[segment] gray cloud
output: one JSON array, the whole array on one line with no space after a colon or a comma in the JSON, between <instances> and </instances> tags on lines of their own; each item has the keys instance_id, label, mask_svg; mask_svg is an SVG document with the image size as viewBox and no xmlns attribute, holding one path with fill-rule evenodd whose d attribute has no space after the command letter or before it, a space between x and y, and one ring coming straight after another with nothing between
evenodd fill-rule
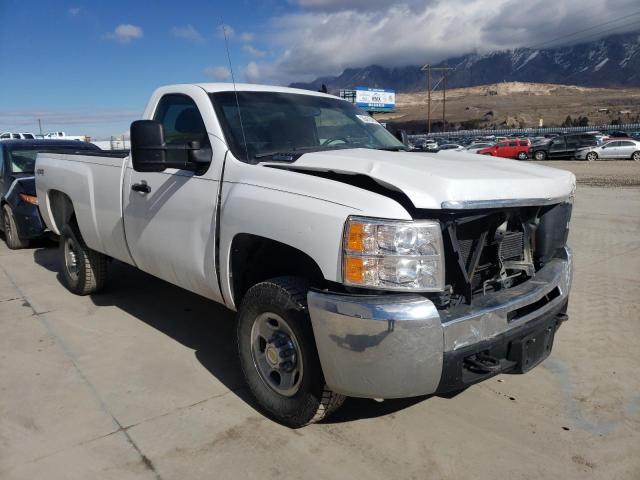
<instances>
[{"instance_id":1,"label":"gray cloud","mask_svg":"<svg viewBox=\"0 0 640 480\"><path fill-rule=\"evenodd\" d=\"M386 66L400 66L440 61L446 58L472 52L484 52L535 45L566 34L621 17L626 13L639 10L636 0L531 0L523 4L520 0L468 0L384 2L376 0L294 0L301 8L301 12L272 18L266 33L272 48L283 53L273 62L254 63L244 71L249 81L273 83L286 83L298 80L309 80L319 76L340 74L345 68L378 64ZM598 36L596 29L563 41L590 40ZM626 29L639 28L637 24ZM621 25L622 21L610 26Z\"/></svg>"},{"instance_id":2,"label":"gray cloud","mask_svg":"<svg viewBox=\"0 0 640 480\"><path fill-rule=\"evenodd\" d=\"M190 24L184 26L175 26L171 28L171 33L174 37L189 41L195 44L204 44L205 42L204 36L196 29Z\"/></svg>"},{"instance_id":3,"label":"gray cloud","mask_svg":"<svg viewBox=\"0 0 640 480\"><path fill-rule=\"evenodd\" d=\"M139 39L143 37L143 29L135 25L129 24L119 24L114 30L114 31L105 35L104 38L115 41L119 43L125 44L129 43L133 40Z\"/></svg>"},{"instance_id":4,"label":"gray cloud","mask_svg":"<svg viewBox=\"0 0 640 480\"><path fill-rule=\"evenodd\" d=\"M205 76L209 77L213 79L221 81L230 78L231 74L230 70L224 66L211 66L206 68L205 68L203 72Z\"/></svg>"}]
</instances>

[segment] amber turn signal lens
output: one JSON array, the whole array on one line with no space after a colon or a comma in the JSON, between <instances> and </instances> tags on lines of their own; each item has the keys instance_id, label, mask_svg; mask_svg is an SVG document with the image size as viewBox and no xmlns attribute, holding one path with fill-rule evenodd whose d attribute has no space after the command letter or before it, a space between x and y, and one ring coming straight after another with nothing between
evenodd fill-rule
<instances>
[{"instance_id":1,"label":"amber turn signal lens","mask_svg":"<svg viewBox=\"0 0 640 480\"><path fill-rule=\"evenodd\" d=\"M364 252L364 228L363 224L357 223L350 223L348 228L347 241L347 250L354 252Z\"/></svg>"},{"instance_id":2,"label":"amber turn signal lens","mask_svg":"<svg viewBox=\"0 0 640 480\"><path fill-rule=\"evenodd\" d=\"M364 262L363 258L359 257L346 257L345 260L344 270L345 280L351 283L356 284L360 284L364 282Z\"/></svg>"},{"instance_id":3,"label":"amber turn signal lens","mask_svg":"<svg viewBox=\"0 0 640 480\"><path fill-rule=\"evenodd\" d=\"M38 200L36 196L29 195L22 193L18 194L22 200L27 203L34 205L38 205Z\"/></svg>"}]
</instances>

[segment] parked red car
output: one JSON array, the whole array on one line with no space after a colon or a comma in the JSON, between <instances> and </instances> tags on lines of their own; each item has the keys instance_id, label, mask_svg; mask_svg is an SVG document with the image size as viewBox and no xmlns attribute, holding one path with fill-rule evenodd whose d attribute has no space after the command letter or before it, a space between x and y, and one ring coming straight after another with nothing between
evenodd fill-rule
<instances>
[{"instance_id":1,"label":"parked red car","mask_svg":"<svg viewBox=\"0 0 640 480\"><path fill-rule=\"evenodd\" d=\"M500 141L494 145L478 151L478 154L497 156L499 157L526 160L529 156L531 143L528 139L524 140L520 139L511 139Z\"/></svg>"}]
</instances>

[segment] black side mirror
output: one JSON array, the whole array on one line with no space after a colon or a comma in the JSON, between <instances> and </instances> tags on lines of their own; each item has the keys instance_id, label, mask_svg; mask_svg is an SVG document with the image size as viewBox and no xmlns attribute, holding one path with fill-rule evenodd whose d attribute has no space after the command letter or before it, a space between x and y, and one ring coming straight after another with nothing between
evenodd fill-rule
<instances>
[{"instance_id":1,"label":"black side mirror","mask_svg":"<svg viewBox=\"0 0 640 480\"><path fill-rule=\"evenodd\" d=\"M130 130L131 152L133 167L137 172L160 172L166 170L166 153L163 127L161 123L153 120L139 120L132 122Z\"/></svg>"},{"instance_id":2,"label":"black side mirror","mask_svg":"<svg viewBox=\"0 0 640 480\"><path fill-rule=\"evenodd\" d=\"M199 141L193 141L186 144L166 145L164 135L163 125L159 122L154 120L139 120L132 123L130 132L132 161L134 170L141 172L161 172L168 168L174 168L193 171L198 175L204 174L212 160L212 149L207 145L203 147Z\"/></svg>"},{"instance_id":3,"label":"black side mirror","mask_svg":"<svg viewBox=\"0 0 640 480\"><path fill-rule=\"evenodd\" d=\"M399 140L406 146L408 146L408 139L406 131L402 129L396 130L395 137Z\"/></svg>"}]
</instances>

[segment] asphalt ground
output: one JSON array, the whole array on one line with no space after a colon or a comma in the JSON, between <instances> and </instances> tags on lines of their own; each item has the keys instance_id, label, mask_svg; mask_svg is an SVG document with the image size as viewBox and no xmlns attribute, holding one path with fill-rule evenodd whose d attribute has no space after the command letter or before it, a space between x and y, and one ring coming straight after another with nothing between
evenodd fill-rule
<instances>
[{"instance_id":1,"label":"asphalt ground","mask_svg":"<svg viewBox=\"0 0 640 480\"><path fill-rule=\"evenodd\" d=\"M602 188L579 182L570 237L576 264L568 321L559 329L551 356L527 375L502 375L470 388L452 398L435 397L379 402L349 398L341 410L323 423L292 431L274 423L255 410L243 383L234 348L234 315L220 306L119 263L112 264L110 283L104 293L87 297L72 296L60 283L58 252L53 242L42 242L22 251L10 251L0 241L0 480L29 479L241 479L245 478L418 479L640 479L640 306L640 188L615 185ZM603 176L592 172L579 173L577 179ZM575 168L591 168L589 164L569 163ZM624 178L638 173L618 173L612 176Z\"/></svg>"}]
</instances>

